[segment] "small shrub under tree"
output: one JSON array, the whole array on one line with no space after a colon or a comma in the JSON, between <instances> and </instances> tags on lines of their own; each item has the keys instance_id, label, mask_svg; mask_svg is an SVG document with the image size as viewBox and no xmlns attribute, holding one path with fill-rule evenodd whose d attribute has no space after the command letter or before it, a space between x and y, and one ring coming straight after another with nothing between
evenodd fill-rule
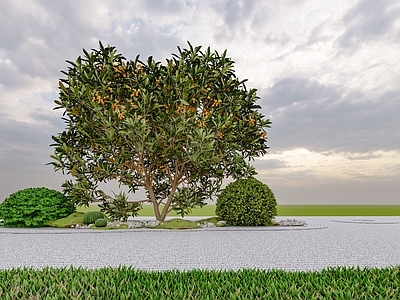
<instances>
[{"instance_id":1,"label":"small shrub under tree","mask_svg":"<svg viewBox=\"0 0 400 300\"><path fill-rule=\"evenodd\" d=\"M95 226L98 227L106 227L107 225L107 221L105 219L101 218L102 219L97 219L95 222Z\"/></svg>"},{"instance_id":2,"label":"small shrub under tree","mask_svg":"<svg viewBox=\"0 0 400 300\"><path fill-rule=\"evenodd\" d=\"M102 212L96 211L90 211L85 213L83 219L83 223L87 225L95 223L97 219L102 219L104 218L104 214Z\"/></svg>"},{"instance_id":3,"label":"small shrub under tree","mask_svg":"<svg viewBox=\"0 0 400 300\"><path fill-rule=\"evenodd\" d=\"M218 197L216 205L216 215L222 220L226 221L229 225L236 226L258 226L271 225L273 219L277 214L277 205L275 197L271 189L265 184L254 178L247 178L245 179L239 179L236 181L229 184L221 193Z\"/></svg>"},{"instance_id":4,"label":"small shrub under tree","mask_svg":"<svg viewBox=\"0 0 400 300\"><path fill-rule=\"evenodd\" d=\"M54 220L68 216L75 211L75 207L61 192L43 187L38 188L27 188L13 193L0 204L0 219L4 219L4 227L43 227L47 221Z\"/></svg>"},{"instance_id":5,"label":"small shrub under tree","mask_svg":"<svg viewBox=\"0 0 400 300\"><path fill-rule=\"evenodd\" d=\"M134 217L138 215L138 213L142 208L142 204L137 202L128 202L128 198L125 193L121 193L113 196L116 198L111 198L111 201L103 201L103 204L98 205L101 209L100 211L106 214L110 218L117 221L127 221L129 216L133 216Z\"/></svg>"}]
</instances>

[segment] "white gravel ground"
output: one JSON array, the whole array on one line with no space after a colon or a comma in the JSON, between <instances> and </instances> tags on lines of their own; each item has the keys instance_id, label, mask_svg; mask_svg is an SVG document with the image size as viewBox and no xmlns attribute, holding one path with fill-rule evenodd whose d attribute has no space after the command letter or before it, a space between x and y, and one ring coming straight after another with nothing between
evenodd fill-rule
<instances>
[{"instance_id":1,"label":"white gravel ground","mask_svg":"<svg viewBox=\"0 0 400 300\"><path fill-rule=\"evenodd\" d=\"M60 267L79 266L90 268L125 265L144 270L158 270L177 269L181 270L198 269L240 269L244 268L302 270L319 270L327 267L340 266L385 267L400 265L400 217L295 217L303 221L319 230L241 230L237 231L225 230L209 230L205 229L172 231L166 230L128 230L94 232L90 230L80 229L66 230L63 235L56 230L23 230L18 231L0 228L0 269L27 266L37 268L48 266ZM276 220L286 219L281 217Z\"/></svg>"}]
</instances>

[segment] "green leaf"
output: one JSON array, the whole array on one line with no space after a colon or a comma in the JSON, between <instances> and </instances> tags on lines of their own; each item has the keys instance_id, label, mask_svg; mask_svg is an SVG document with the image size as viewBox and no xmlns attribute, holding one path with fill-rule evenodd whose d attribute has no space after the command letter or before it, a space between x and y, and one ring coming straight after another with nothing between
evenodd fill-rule
<instances>
[{"instance_id":1,"label":"green leaf","mask_svg":"<svg viewBox=\"0 0 400 300\"><path fill-rule=\"evenodd\" d=\"M190 104L186 101L182 99L179 99L180 102L185 105L189 105Z\"/></svg>"}]
</instances>

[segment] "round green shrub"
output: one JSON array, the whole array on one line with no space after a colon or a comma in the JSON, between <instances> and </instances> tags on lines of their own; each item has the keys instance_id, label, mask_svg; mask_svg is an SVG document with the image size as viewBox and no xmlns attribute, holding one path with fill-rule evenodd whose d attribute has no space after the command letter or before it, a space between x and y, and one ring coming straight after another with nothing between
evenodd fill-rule
<instances>
[{"instance_id":1,"label":"round green shrub","mask_svg":"<svg viewBox=\"0 0 400 300\"><path fill-rule=\"evenodd\" d=\"M97 219L94 224L95 224L96 227L106 227L107 225L107 221L105 219L101 218L99 219Z\"/></svg>"},{"instance_id":2,"label":"round green shrub","mask_svg":"<svg viewBox=\"0 0 400 300\"><path fill-rule=\"evenodd\" d=\"M61 192L43 187L36 188L27 188L13 193L0 204L0 219L4 219L4 227L40 227L44 226L46 222L62 218L67 216L75 212L75 207Z\"/></svg>"},{"instance_id":3,"label":"round green shrub","mask_svg":"<svg viewBox=\"0 0 400 300\"><path fill-rule=\"evenodd\" d=\"M277 205L275 197L270 188L265 184L254 178L248 178L246 179L240 179L227 185L218 196L216 206L216 215L222 220L226 221L229 225L236 226L258 226L271 225L273 219L277 214Z\"/></svg>"},{"instance_id":4,"label":"round green shrub","mask_svg":"<svg viewBox=\"0 0 400 300\"><path fill-rule=\"evenodd\" d=\"M87 225L90 224L94 224L97 219L101 219L104 218L104 214L102 212L98 211L89 211L84 214L83 223Z\"/></svg>"}]
</instances>

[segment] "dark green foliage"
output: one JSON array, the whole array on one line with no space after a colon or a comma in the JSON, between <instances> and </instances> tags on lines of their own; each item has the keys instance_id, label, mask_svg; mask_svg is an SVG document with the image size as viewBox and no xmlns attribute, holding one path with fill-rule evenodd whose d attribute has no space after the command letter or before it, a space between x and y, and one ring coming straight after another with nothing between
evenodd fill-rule
<instances>
[{"instance_id":1,"label":"dark green foliage","mask_svg":"<svg viewBox=\"0 0 400 300\"><path fill-rule=\"evenodd\" d=\"M128 199L125 193L121 193L113 196L116 198L109 200L103 201L103 204L99 205L101 211L107 214L111 219L119 221L119 220L126 221L129 216L137 216L139 211L142 209L142 204L135 202L128 202Z\"/></svg>"},{"instance_id":2,"label":"dark green foliage","mask_svg":"<svg viewBox=\"0 0 400 300\"><path fill-rule=\"evenodd\" d=\"M254 178L247 178L245 179L240 179L229 184L221 193L218 197L216 205L216 215L222 220L226 221L229 225L238 226L259 226L270 225L273 218L277 215L276 200L274 194L268 186Z\"/></svg>"},{"instance_id":3,"label":"dark green foliage","mask_svg":"<svg viewBox=\"0 0 400 300\"><path fill-rule=\"evenodd\" d=\"M100 269L68 268L45 268L36 270L32 268L21 268L6 270L0 270L0 299L97 299L159 299L243 299L247 300L252 299L400 299L400 267L396 267L379 269L375 268L349 268L341 267L325 269L321 271L296 272L289 272L281 270L253 270L245 269L237 271L225 271L193 270L184 272L175 270L167 271L150 271L136 270L130 267L122 266L116 268L105 267Z\"/></svg>"},{"instance_id":4,"label":"dark green foliage","mask_svg":"<svg viewBox=\"0 0 400 300\"><path fill-rule=\"evenodd\" d=\"M95 224L96 227L106 227L107 225L107 221L105 219L101 218L99 219L97 219L94 224Z\"/></svg>"},{"instance_id":5,"label":"dark green foliage","mask_svg":"<svg viewBox=\"0 0 400 300\"><path fill-rule=\"evenodd\" d=\"M0 219L4 219L4 227L39 227L44 226L47 221L54 220L68 216L75 211L75 207L61 192L43 187L38 188L27 188L13 193L0 204Z\"/></svg>"},{"instance_id":6,"label":"dark green foliage","mask_svg":"<svg viewBox=\"0 0 400 300\"><path fill-rule=\"evenodd\" d=\"M96 220L104 218L104 214L102 212L96 211L90 211L86 213L85 213L83 222L85 223L83 224L95 224Z\"/></svg>"}]
</instances>

